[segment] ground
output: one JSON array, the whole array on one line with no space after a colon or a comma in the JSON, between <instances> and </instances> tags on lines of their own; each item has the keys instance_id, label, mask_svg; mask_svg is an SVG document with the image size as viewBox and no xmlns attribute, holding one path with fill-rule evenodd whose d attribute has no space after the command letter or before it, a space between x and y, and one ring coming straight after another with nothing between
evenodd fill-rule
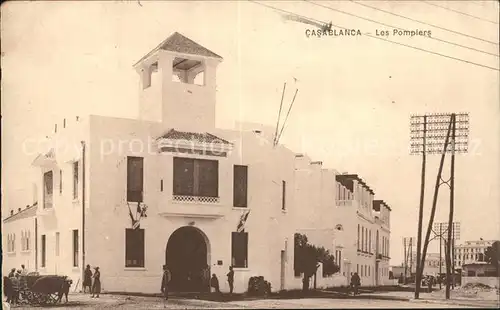
<instances>
[{"instance_id":1,"label":"ground","mask_svg":"<svg viewBox=\"0 0 500 310\"><path fill-rule=\"evenodd\" d=\"M405 301L397 300L359 299L310 298L300 299L272 299L252 300L225 302L218 302L190 299L173 298L165 303L160 297L143 297L116 295L101 295L99 299L92 299L88 295L78 294L71 294L69 298L69 303L50 307L44 307L44 309L71 309L94 308L135 309L159 309L163 308L172 309L236 309L252 308L255 309L272 308L276 309L293 308L336 308L340 309L347 308L466 308L468 307L455 304L443 304ZM33 307L19 307L12 308L21 309L33 309Z\"/></svg>"}]
</instances>

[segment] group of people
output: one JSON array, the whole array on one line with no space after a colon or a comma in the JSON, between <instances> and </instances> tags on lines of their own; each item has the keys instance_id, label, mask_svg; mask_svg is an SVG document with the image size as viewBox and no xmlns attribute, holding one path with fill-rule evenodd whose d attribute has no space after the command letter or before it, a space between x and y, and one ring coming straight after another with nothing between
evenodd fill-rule
<instances>
[{"instance_id":1,"label":"group of people","mask_svg":"<svg viewBox=\"0 0 500 310\"><path fill-rule=\"evenodd\" d=\"M227 276L227 280L229 285L230 293L231 294L233 293L234 285L234 271L232 266L230 266L229 269L229 271L226 276ZM219 283L218 279L215 273L213 273L211 278L210 281L210 286L214 291L215 292L221 294Z\"/></svg>"},{"instance_id":2,"label":"group of people","mask_svg":"<svg viewBox=\"0 0 500 310\"><path fill-rule=\"evenodd\" d=\"M87 292L92 294L91 298L99 298L100 293L101 289L100 270L99 267L94 267L95 272L93 274L90 265L87 265L84 274L84 279L82 287L83 287L83 293Z\"/></svg>"},{"instance_id":3,"label":"group of people","mask_svg":"<svg viewBox=\"0 0 500 310\"><path fill-rule=\"evenodd\" d=\"M13 304L19 304L19 299L20 291L24 290L27 286L26 279L28 272L24 265L21 265L21 269L16 270L16 268L12 268L10 272L7 277L4 277L4 292L7 298L6 302Z\"/></svg>"},{"instance_id":4,"label":"group of people","mask_svg":"<svg viewBox=\"0 0 500 310\"><path fill-rule=\"evenodd\" d=\"M165 299L165 300L169 300L168 299L169 284L172 278L171 273L167 265L163 265L163 274L161 284L161 291ZM215 273L214 273L210 279L210 287L215 293L221 294L219 283L219 281ZM232 266L230 266L229 271L226 275L230 290L230 294L234 293L233 292L234 286L234 271ZM208 265L203 272L208 273ZM204 278L208 278L206 275Z\"/></svg>"}]
</instances>

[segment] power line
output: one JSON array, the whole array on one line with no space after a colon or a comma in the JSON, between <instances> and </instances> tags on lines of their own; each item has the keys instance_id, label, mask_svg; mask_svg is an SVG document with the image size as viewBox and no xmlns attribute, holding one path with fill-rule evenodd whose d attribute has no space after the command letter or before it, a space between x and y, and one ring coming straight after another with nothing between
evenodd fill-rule
<instances>
[{"instance_id":1,"label":"power line","mask_svg":"<svg viewBox=\"0 0 500 310\"><path fill-rule=\"evenodd\" d=\"M433 27L450 32L456 34L471 38L485 42L497 45L500 43L491 41L471 35L466 34L458 31L453 30L443 27L432 24L415 19L399 14L378 8L370 5L352 0L348 0L353 3L366 7L389 14L402 18L415 22Z\"/></svg>"},{"instance_id":2,"label":"power line","mask_svg":"<svg viewBox=\"0 0 500 310\"><path fill-rule=\"evenodd\" d=\"M276 143L276 144L278 143L281 136L285 127L287 120L289 116L291 110L294 104L296 96L298 92L298 90L297 88L292 101L286 116L280 132L277 138Z\"/></svg>"},{"instance_id":3,"label":"power line","mask_svg":"<svg viewBox=\"0 0 500 310\"><path fill-rule=\"evenodd\" d=\"M371 22L388 27L389 27L400 30L404 30L404 29L394 26L368 18L364 17L351 13L347 12L321 4L313 2L309 0L302 0L304 1L312 4L318 6L337 12L358 18ZM434 37L426 37L426 38L439 41L442 42L460 47L475 51L486 54L498 57L500 57L498 54L492 53L471 47L464 45L459 44L445 40Z\"/></svg>"},{"instance_id":4,"label":"power line","mask_svg":"<svg viewBox=\"0 0 500 310\"><path fill-rule=\"evenodd\" d=\"M421 48L390 40L368 34L364 34L369 37L385 41L391 43L403 46L421 51L429 53L435 55L455 60L473 65L493 70L500 71L500 69L484 65L470 61L455 57L450 56L432 51ZM247 0L283 13L295 15L304 18L312 20L323 23L325 22L317 20L310 18L285 10L278 8L252 0ZM333 24L331 25L345 30L347 30L347 28Z\"/></svg>"},{"instance_id":5,"label":"power line","mask_svg":"<svg viewBox=\"0 0 500 310\"><path fill-rule=\"evenodd\" d=\"M274 138L274 145L278 144L277 143L276 140L277 142L278 129L281 116L281 112L283 104L283 101L286 87L286 83L285 81L282 93L281 101L278 115L278 119L277 121L275 133Z\"/></svg>"},{"instance_id":6,"label":"power line","mask_svg":"<svg viewBox=\"0 0 500 310\"><path fill-rule=\"evenodd\" d=\"M476 19L485 21L490 23L497 24L498 24L497 22L486 19L473 15L463 12L462 12L458 10L452 9L439 5L426 1L421 1L427 4L447 10L460 14L471 17Z\"/></svg>"}]
</instances>

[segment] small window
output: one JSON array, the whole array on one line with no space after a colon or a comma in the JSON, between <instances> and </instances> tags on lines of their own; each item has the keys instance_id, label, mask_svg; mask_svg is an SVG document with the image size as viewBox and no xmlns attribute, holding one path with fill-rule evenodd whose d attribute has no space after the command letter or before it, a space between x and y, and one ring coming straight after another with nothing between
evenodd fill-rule
<instances>
[{"instance_id":1,"label":"small window","mask_svg":"<svg viewBox=\"0 0 500 310\"><path fill-rule=\"evenodd\" d=\"M55 256L59 256L60 252L60 233L58 232L56 232L55 238L56 236L55 252Z\"/></svg>"},{"instance_id":2,"label":"small window","mask_svg":"<svg viewBox=\"0 0 500 310\"><path fill-rule=\"evenodd\" d=\"M127 157L127 202L143 202L143 166L144 166L142 157Z\"/></svg>"},{"instance_id":3,"label":"small window","mask_svg":"<svg viewBox=\"0 0 500 310\"><path fill-rule=\"evenodd\" d=\"M78 162L74 162L73 165L73 199L77 199L78 197L78 192L79 186L78 188L79 180L79 164Z\"/></svg>"},{"instance_id":4,"label":"small window","mask_svg":"<svg viewBox=\"0 0 500 310\"><path fill-rule=\"evenodd\" d=\"M125 252L125 267L145 267L145 236L144 229L126 229Z\"/></svg>"},{"instance_id":5,"label":"small window","mask_svg":"<svg viewBox=\"0 0 500 310\"><path fill-rule=\"evenodd\" d=\"M78 267L79 263L79 235L78 230L73 230L73 267Z\"/></svg>"},{"instance_id":6,"label":"small window","mask_svg":"<svg viewBox=\"0 0 500 310\"><path fill-rule=\"evenodd\" d=\"M41 235L41 266L42 268L46 267L46 235Z\"/></svg>"},{"instance_id":7,"label":"small window","mask_svg":"<svg viewBox=\"0 0 500 310\"><path fill-rule=\"evenodd\" d=\"M248 167L240 165L235 165L233 169L233 207L247 207L247 197L248 175Z\"/></svg>"},{"instance_id":8,"label":"small window","mask_svg":"<svg viewBox=\"0 0 500 310\"><path fill-rule=\"evenodd\" d=\"M283 180L282 183L282 210L286 210L286 181Z\"/></svg>"},{"instance_id":9,"label":"small window","mask_svg":"<svg viewBox=\"0 0 500 310\"><path fill-rule=\"evenodd\" d=\"M232 255L232 266L238 268L248 268L248 232L232 232L232 245L231 249Z\"/></svg>"},{"instance_id":10,"label":"small window","mask_svg":"<svg viewBox=\"0 0 500 310\"><path fill-rule=\"evenodd\" d=\"M62 186L63 188L62 175L63 175L62 170L59 170L59 193L62 194Z\"/></svg>"}]
</instances>

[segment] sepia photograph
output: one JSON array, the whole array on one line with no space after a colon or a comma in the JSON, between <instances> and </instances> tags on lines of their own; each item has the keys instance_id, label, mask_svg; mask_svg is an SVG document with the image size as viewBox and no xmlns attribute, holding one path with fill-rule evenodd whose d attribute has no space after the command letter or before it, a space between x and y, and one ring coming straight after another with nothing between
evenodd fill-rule
<instances>
[{"instance_id":1,"label":"sepia photograph","mask_svg":"<svg viewBox=\"0 0 500 310\"><path fill-rule=\"evenodd\" d=\"M247 309L500 308L500 4L499 0L333 0L181 0L17 1L1 3L1 165L2 309Z\"/></svg>"}]
</instances>

